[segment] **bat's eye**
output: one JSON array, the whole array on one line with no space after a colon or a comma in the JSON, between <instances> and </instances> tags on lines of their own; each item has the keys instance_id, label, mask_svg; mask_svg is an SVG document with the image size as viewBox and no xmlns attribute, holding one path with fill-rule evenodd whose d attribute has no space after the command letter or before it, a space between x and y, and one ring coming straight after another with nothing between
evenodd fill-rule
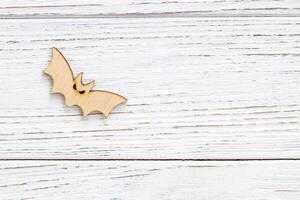
<instances>
[{"instance_id":1,"label":"bat's eye","mask_svg":"<svg viewBox=\"0 0 300 200\"><path fill-rule=\"evenodd\" d=\"M74 84L73 87L74 90L76 90L76 84Z\"/></svg>"},{"instance_id":2,"label":"bat's eye","mask_svg":"<svg viewBox=\"0 0 300 200\"><path fill-rule=\"evenodd\" d=\"M84 91L79 91L80 94L84 94L86 92Z\"/></svg>"}]
</instances>

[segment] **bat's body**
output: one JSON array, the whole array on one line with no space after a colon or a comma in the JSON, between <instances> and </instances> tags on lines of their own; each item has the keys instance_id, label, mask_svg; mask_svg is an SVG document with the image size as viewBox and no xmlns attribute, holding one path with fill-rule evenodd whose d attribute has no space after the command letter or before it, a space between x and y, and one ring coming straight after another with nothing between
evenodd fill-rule
<instances>
[{"instance_id":1,"label":"bat's body","mask_svg":"<svg viewBox=\"0 0 300 200\"><path fill-rule=\"evenodd\" d=\"M92 90L94 85L94 81L87 84L82 84L82 77L83 73L78 74L75 79L72 72L72 71L67 61L61 53L55 48L52 49L52 57L50 62L48 66L44 71L44 73L49 75L53 80L53 85L51 93L61 93L65 98L65 104L68 106L78 105L81 108L82 112L85 117L90 113L94 111L98 111L104 114L105 117L107 117L113 108L122 103L126 102L126 98L120 95L108 91L96 90Z\"/></svg>"}]
</instances>

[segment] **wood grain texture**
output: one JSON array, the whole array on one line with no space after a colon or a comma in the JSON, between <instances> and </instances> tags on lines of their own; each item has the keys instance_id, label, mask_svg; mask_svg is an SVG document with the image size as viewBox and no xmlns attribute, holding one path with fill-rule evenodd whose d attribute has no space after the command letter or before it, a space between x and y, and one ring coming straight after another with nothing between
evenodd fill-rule
<instances>
[{"instance_id":1,"label":"wood grain texture","mask_svg":"<svg viewBox=\"0 0 300 200\"><path fill-rule=\"evenodd\" d=\"M170 199L183 200L187 199L234 200L238 200L242 199L247 200L260 199L269 200L280 199L298 200L300 197L300 178L299 161L287 162L289 161L275 162L205 162L201 163L197 162L87 162L57 162L53 161L49 162L34 162L27 161L23 162L0 162L0 192L2 200L17 199L81 199L86 199L90 200L95 199L128 199L132 200L141 198L149 200L158 199L163 200Z\"/></svg>"},{"instance_id":2,"label":"wood grain texture","mask_svg":"<svg viewBox=\"0 0 300 200\"><path fill-rule=\"evenodd\" d=\"M253 17L262 16L300 16L300 2L297 0L223 0L192 0L180 0L176 1L170 0L117 0L112 1L98 0L89 0L85 1L73 0L51 1L29 0L21 0L15 1L5 0L0 2L0 18L60 18L111 17L177 17L182 16L186 17L191 16L203 17L212 16L249 16Z\"/></svg>"},{"instance_id":3,"label":"wood grain texture","mask_svg":"<svg viewBox=\"0 0 300 200\"><path fill-rule=\"evenodd\" d=\"M217 18L85 19L1 20L0 33L0 71L1 88L0 109L0 158L187 158L299 158L300 74L299 68L300 54L300 18L295 17L273 18ZM75 73L85 71L87 80L95 80L97 88L116 92L122 94L130 99L126 105L115 110L108 120L100 120L98 115L91 115L84 121L76 109L64 107L62 96L49 94L50 82L42 73L49 60L52 45L61 48L73 67Z\"/></svg>"}]
</instances>

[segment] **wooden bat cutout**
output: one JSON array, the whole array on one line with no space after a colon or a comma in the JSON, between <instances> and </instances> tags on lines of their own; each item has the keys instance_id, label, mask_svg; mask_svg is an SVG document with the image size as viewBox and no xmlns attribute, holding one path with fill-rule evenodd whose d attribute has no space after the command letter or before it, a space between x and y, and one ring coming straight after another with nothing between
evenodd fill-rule
<instances>
[{"instance_id":1,"label":"wooden bat cutout","mask_svg":"<svg viewBox=\"0 0 300 200\"><path fill-rule=\"evenodd\" d=\"M94 86L94 80L86 84L82 84L82 80L83 72L79 73L74 79L73 73L69 64L65 58L59 50L55 48L52 48L52 57L50 62L48 66L43 72L48 75L52 78L53 82L51 93L59 93L63 95L65 99L65 105L70 106L76 105L81 108L84 118L90 113L94 111L102 112L106 119L113 108L122 103L128 100L124 97L113 92L98 90L92 90Z\"/></svg>"}]
</instances>

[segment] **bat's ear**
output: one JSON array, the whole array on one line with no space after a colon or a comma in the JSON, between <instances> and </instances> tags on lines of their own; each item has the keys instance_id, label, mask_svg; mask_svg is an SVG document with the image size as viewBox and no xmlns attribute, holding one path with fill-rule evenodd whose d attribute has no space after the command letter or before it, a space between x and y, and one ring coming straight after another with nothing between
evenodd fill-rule
<instances>
[{"instance_id":1,"label":"bat's ear","mask_svg":"<svg viewBox=\"0 0 300 200\"><path fill-rule=\"evenodd\" d=\"M76 83L82 83L82 80L83 72L82 72L78 74L75 78Z\"/></svg>"},{"instance_id":2,"label":"bat's ear","mask_svg":"<svg viewBox=\"0 0 300 200\"><path fill-rule=\"evenodd\" d=\"M87 91L93 90L91 89L94 87L95 81L93 81L89 82L89 83L85 85Z\"/></svg>"}]
</instances>

